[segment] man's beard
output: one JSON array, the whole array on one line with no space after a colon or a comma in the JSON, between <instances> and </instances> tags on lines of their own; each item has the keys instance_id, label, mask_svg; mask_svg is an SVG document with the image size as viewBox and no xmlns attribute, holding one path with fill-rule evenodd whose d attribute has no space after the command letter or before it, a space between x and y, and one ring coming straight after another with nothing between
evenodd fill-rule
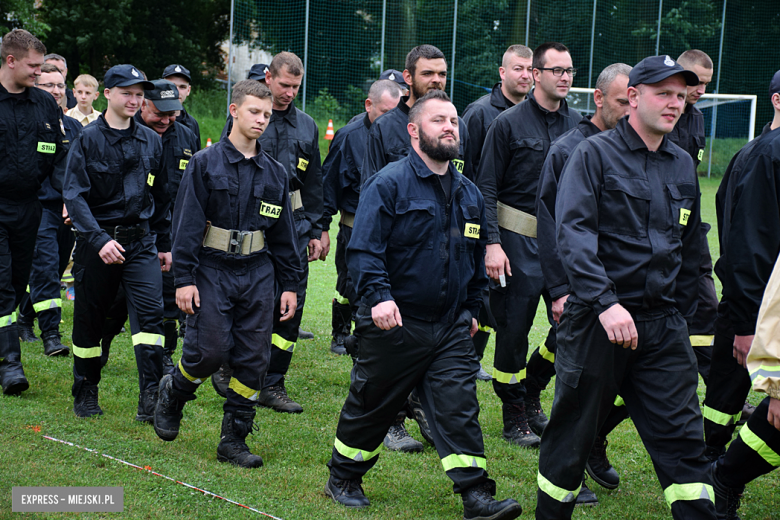
<instances>
[{"instance_id":1,"label":"man's beard","mask_svg":"<svg viewBox=\"0 0 780 520\"><path fill-rule=\"evenodd\" d=\"M418 83L413 80L413 83L411 87L411 93L413 94L415 101L420 99L427 94L430 90L426 87L421 87ZM433 90L443 90L437 87Z\"/></svg>"},{"instance_id":2,"label":"man's beard","mask_svg":"<svg viewBox=\"0 0 780 520\"><path fill-rule=\"evenodd\" d=\"M459 149L459 140L452 141L452 144L447 144L440 142L437 138L429 137L426 133L421 131L419 143L420 145L420 150L433 160L439 162L444 162L449 161L458 157Z\"/></svg>"}]
</instances>

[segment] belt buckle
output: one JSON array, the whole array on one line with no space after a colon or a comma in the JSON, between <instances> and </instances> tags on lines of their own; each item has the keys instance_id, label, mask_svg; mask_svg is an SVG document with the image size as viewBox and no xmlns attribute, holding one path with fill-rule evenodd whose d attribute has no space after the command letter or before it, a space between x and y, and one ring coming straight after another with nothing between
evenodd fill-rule
<instances>
[{"instance_id":1,"label":"belt buckle","mask_svg":"<svg viewBox=\"0 0 780 520\"><path fill-rule=\"evenodd\" d=\"M227 254L234 255L239 254L237 255L242 255L243 242L248 235L250 238L250 252L251 248L252 233L246 231L230 230L230 237L227 249Z\"/></svg>"},{"instance_id":2,"label":"belt buckle","mask_svg":"<svg viewBox=\"0 0 780 520\"><path fill-rule=\"evenodd\" d=\"M121 244L127 241L128 237L128 228L124 226L115 226L114 231L113 239L117 242Z\"/></svg>"}]
</instances>

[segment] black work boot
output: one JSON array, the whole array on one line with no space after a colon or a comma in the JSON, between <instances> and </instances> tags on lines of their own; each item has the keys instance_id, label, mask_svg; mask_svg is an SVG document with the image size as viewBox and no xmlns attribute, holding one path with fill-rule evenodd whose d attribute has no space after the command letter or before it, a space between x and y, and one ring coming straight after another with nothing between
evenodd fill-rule
<instances>
[{"instance_id":1,"label":"black work boot","mask_svg":"<svg viewBox=\"0 0 780 520\"><path fill-rule=\"evenodd\" d=\"M339 355L346 355L347 351L344 345L345 339L350 335L351 327L351 307L347 304L339 304L335 298L332 301L332 339L330 349L332 353Z\"/></svg>"},{"instance_id":2,"label":"black work boot","mask_svg":"<svg viewBox=\"0 0 780 520\"><path fill-rule=\"evenodd\" d=\"M608 489L615 489L618 487L620 480L618 473L610 463L607 457L607 452L608 440L604 437L597 437L588 458L586 465L586 471L591 478L600 485Z\"/></svg>"},{"instance_id":3,"label":"black work boot","mask_svg":"<svg viewBox=\"0 0 780 520\"><path fill-rule=\"evenodd\" d=\"M548 419L542 408L540 400L540 394L539 390L534 388L530 385L528 385L528 392L524 398L525 406L525 411L529 427L537 436L541 437L548 422Z\"/></svg>"},{"instance_id":4,"label":"black work boot","mask_svg":"<svg viewBox=\"0 0 780 520\"><path fill-rule=\"evenodd\" d=\"M141 422L154 423L154 416L158 398L158 386L154 385L140 393L139 396L137 414L135 420Z\"/></svg>"},{"instance_id":5,"label":"black work boot","mask_svg":"<svg viewBox=\"0 0 780 520\"><path fill-rule=\"evenodd\" d=\"M226 393L229 386L230 379L232 378L233 371L227 363L223 363L218 371L211 376L212 385L217 394L223 398L226 398Z\"/></svg>"},{"instance_id":6,"label":"black work boot","mask_svg":"<svg viewBox=\"0 0 780 520\"><path fill-rule=\"evenodd\" d=\"M409 395L407 403L407 408L418 424L421 434L426 441L433 446L436 446L430 429L430 427L415 388Z\"/></svg>"},{"instance_id":7,"label":"black work boot","mask_svg":"<svg viewBox=\"0 0 780 520\"><path fill-rule=\"evenodd\" d=\"M164 441L173 441L177 436L179 432L180 423L183 416L182 412L187 400L178 395L173 388L173 376L169 374L163 376L159 384L159 392L153 420L155 433Z\"/></svg>"},{"instance_id":8,"label":"black work boot","mask_svg":"<svg viewBox=\"0 0 780 520\"><path fill-rule=\"evenodd\" d=\"M502 434L504 438L511 443L523 447L539 448L541 440L530 428L525 412L525 408L523 404L512 404L504 403L502 407L504 428Z\"/></svg>"},{"instance_id":9,"label":"black work boot","mask_svg":"<svg viewBox=\"0 0 780 520\"><path fill-rule=\"evenodd\" d=\"M287 393L283 381L276 385L271 386L262 389L258 399L258 405L272 409L278 412L289 413L302 413L303 409L301 405L290 398Z\"/></svg>"},{"instance_id":10,"label":"black work boot","mask_svg":"<svg viewBox=\"0 0 780 520\"><path fill-rule=\"evenodd\" d=\"M724 485L718 477L718 462L716 459L711 466L711 476L713 485L716 514L717 520L740 520L740 517L737 515L744 489L744 485L738 488L731 488Z\"/></svg>"},{"instance_id":11,"label":"black work boot","mask_svg":"<svg viewBox=\"0 0 780 520\"><path fill-rule=\"evenodd\" d=\"M747 401L745 401L739 418L735 426L741 426L745 424L749 419L752 415L756 408L756 407L751 404Z\"/></svg>"},{"instance_id":12,"label":"black work boot","mask_svg":"<svg viewBox=\"0 0 780 520\"><path fill-rule=\"evenodd\" d=\"M298 335L298 339L301 340L309 340L314 339L314 335L312 332L306 331L302 329L299 326Z\"/></svg>"},{"instance_id":13,"label":"black work boot","mask_svg":"<svg viewBox=\"0 0 780 520\"><path fill-rule=\"evenodd\" d=\"M61 343L61 337L59 331L55 329L50 331L42 332L41 337L43 341L44 350L44 354L49 357L58 356L65 356L69 355L70 351L69 347Z\"/></svg>"},{"instance_id":14,"label":"black work boot","mask_svg":"<svg viewBox=\"0 0 780 520\"><path fill-rule=\"evenodd\" d=\"M217 459L221 462L229 462L237 466L248 468L257 468L263 465L262 457L251 453L245 441L247 435L257 428L253 421L256 413L254 409L231 412L225 412L222 423L221 440L217 449Z\"/></svg>"},{"instance_id":15,"label":"black work boot","mask_svg":"<svg viewBox=\"0 0 780 520\"><path fill-rule=\"evenodd\" d=\"M34 330L34 322L28 322L20 318L18 318L16 322L18 331L19 339L23 342L36 342L39 338L35 335Z\"/></svg>"},{"instance_id":16,"label":"black work boot","mask_svg":"<svg viewBox=\"0 0 780 520\"><path fill-rule=\"evenodd\" d=\"M492 378L491 374L486 371L481 363L480 362L480 367L478 372L477 375L477 380L484 381L490 381L493 379Z\"/></svg>"},{"instance_id":17,"label":"black work boot","mask_svg":"<svg viewBox=\"0 0 780 520\"><path fill-rule=\"evenodd\" d=\"M575 502L575 506L597 506L599 502L597 497L595 493L591 490L590 490L585 481L587 476L583 473L583 478L581 488Z\"/></svg>"},{"instance_id":18,"label":"black work boot","mask_svg":"<svg viewBox=\"0 0 780 520\"><path fill-rule=\"evenodd\" d=\"M336 502L350 508L360 508L370 506L370 501L365 495L360 482L358 479L347 479L341 480L330 476L327 482L324 490L325 494Z\"/></svg>"},{"instance_id":19,"label":"black work boot","mask_svg":"<svg viewBox=\"0 0 780 520\"><path fill-rule=\"evenodd\" d=\"M495 500L493 497L495 493L495 484L492 482L485 482L485 483L475 486L465 491L461 495L464 508L464 520L508 520L517 518L521 515L522 509L519 503L513 499L507 499L500 501Z\"/></svg>"},{"instance_id":20,"label":"black work boot","mask_svg":"<svg viewBox=\"0 0 780 520\"><path fill-rule=\"evenodd\" d=\"M87 418L104 414L98 403L98 385L90 382L83 378L74 383L73 394L74 392L74 412L77 417Z\"/></svg>"},{"instance_id":21,"label":"black work boot","mask_svg":"<svg viewBox=\"0 0 780 520\"><path fill-rule=\"evenodd\" d=\"M20 362L15 362L5 359L0 362L0 384L4 395L18 395L29 388L29 383L24 373L23 368Z\"/></svg>"},{"instance_id":22,"label":"black work boot","mask_svg":"<svg viewBox=\"0 0 780 520\"><path fill-rule=\"evenodd\" d=\"M406 430L404 424L404 419L397 418L388 430L383 442L386 448L391 451L397 451L406 453L417 452L422 452L424 448L422 444L410 436Z\"/></svg>"},{"instance_id":23,"label":"black work boot","mask_svg":"<svg viewBox=\"0 0 780 520\"><path fill-rule=\"evenodd\" d=\"M177 346L178 334L176 320L164 321L164 343L162 361L162 365L163 375L168 374L173 374L175 367L172 358Z\"/></svg>"}]
</instances>

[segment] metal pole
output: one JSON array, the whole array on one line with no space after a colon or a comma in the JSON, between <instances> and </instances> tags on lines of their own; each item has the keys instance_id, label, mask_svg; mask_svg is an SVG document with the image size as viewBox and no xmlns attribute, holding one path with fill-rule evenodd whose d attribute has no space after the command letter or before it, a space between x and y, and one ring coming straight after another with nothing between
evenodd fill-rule
<instances>
[{"instance_id":1,"label":"metal pole","mask_svg":"<svg viewBox=\"0 0 780 520\"><path fill-rule=\"evenodd\" d=\"M383 0L382 13L381 37L380 58L380 73L384 71L385 38L386 18L386 0Z\"/></svg>"},{"instance_id":2,"label":"metal pole","mask_svg":"<svg viewBox=\"0 0 780 520\"><path fill-rule=\"evenodd\" d=\"M301 109L305 112L306 106L307 80L308 74L307 63L308 65L308 46L309 24L310 0L306 0L305 17L304 54L304 71L303 84L302 105Z\"/></svg>"},{"instance_id":3,"label":"metal pole","mask_svg":"<svg viewBox=\"0 0 780 520\"><path fill-rule=\"evenodd\" d=\"M527 0L527 12L526 16L525 39L525 46L528 47L529 45L529 38L530 22L531 0Z\"/></svg>"},{"instance_id":4,"label":"metal pole","mask_svg":"<svg viewBox=\"0 0 780 520\"><path fill-rule=\"evenodd\" d=\"M454 17L453 28L452 51L452 62L449 76L448 81L450 81L450 98L452 102L454 95L455 73L456 40L457 26L458 4L458 0L454 0Z\"/></svg>"},{"instance_id":5,"label":"metal pole","mask_svg":"<svg viewBox=\"0 0 780 520\"><path fill-rule=\"evenodd\" d=\"M719 48L718 67L716 81L715 94L720 93L720 76L722 60L725 25L725 19L727 3L727 0L724 0L722 16L721 31ZM711 131L709 152L708 155L708 167L707 176L709 179L711 175L712 155L716 130L717 118L717 104L713 105Z\"/></svg>"},{"instance_id":6,"label":"metal pole","mask_svg":"<svg viewBox=\"0 0 780 520\"><path fill-rule=\"evenodd\" d=\"M659 11L658 18L657 37L656 44L655 55L659 55L660 45L661 26L662 14L663 4L663 0L659 0Z\"/></svg>"},{"instance_id":7,"label":"metal pole","mask_svg":"<svg viewBox=\"0 0 780 520\"><path fill-rule=\"evenodd\" d=\"M234 0L231 0L231 7L229 39L229 43L228 48L229 52L228 59L228 70L227 91L228 89L227 98L227 104L226 111L229 115L229 108L231 101L231 72L233 56L233 37L234 15Z\"/></svg>"},{"instance_id":8,"label":"metal pole","mask_svg":"<svg viewBox=\"0 0 780 520\"><path fill-rule=\"evenodd\" d=\"M590 48L589 67L588 88L592 88L593 57L594 55L594 44L595 26L597 6L597 0L594 0L593 5L592 25L591 32ZM591 99L592 96L588 96L587 101L587 110L589 111Z\"/></svg>"}]
</instances>

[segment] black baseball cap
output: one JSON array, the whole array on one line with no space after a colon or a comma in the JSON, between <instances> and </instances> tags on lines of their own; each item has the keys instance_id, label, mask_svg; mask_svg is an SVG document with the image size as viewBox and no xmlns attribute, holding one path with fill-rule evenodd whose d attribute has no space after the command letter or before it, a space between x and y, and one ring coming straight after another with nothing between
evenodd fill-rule
<instances>
[{"instance_id":1,"label":"black baseball cap","mask_svg":"<svg viewBox=\"0 0 780 520\"><path fill-rule=\"evenodd\" d=\"M409 87L404 80L402 72L394 69L388 69L380 74L379 80L389 80L394 81L403 89L408 89Z\"/></svg>"},{"instance_id":2,"label":"black baseball cap","mask_svg":"<svg viewBox=\"0 0 780 520\"><path fill-rule=\"evenodd\" d=\"M127 64L112 66L106 73L104 77L104 84L106 88L123 87L139 84L146 90L154 88L152 82L145 80L143 74L134 66Z\"/></svg>"},{"instance_id":3,"label":"black baseball cap","mask_svg":"<svg viewBox=\"0 0 780 520\"><path fill-rule=\"evenodd\" d=\"M686 70L668 55L661 55L648 57L639 62L630 72L629 77L628 87L634 87L640 84L654 84L662 81L676 74L683 74L685 81L688 86L696 86L699 82L698 76L692 71Z\"/></svg>"},{"instance_id":4,"label":"black baseball cap","mask_svg":"<svg viewBox=\"0 0 780 520\"><path fill-rule=\"evenodd\" d=\"M178 64L173 64L166 67L163 72L162 78L166 78L173 75L180 75L186 77L189 82L191 82L191 76L190 71L183 66Z\"/></svg>"},{"instance_id":5,"label":"black baseball cap","mask_svg":"<svg viewBox=\"0 0 780 520\"><path fill-rule=\"evenodd\" d=\"M170 81L163 79L159 79L151 82L153 88L144 90L144 95L145 99L152 101L155 107L161 112L168 112L184 109L179 99L179 93L177 87Z\"/></svg>"},{"instance_id":6,"label":"black baseball cap","mask_svg":"<svg viewBox=\"0 0 780 520\"><path fill-rule=\"evenodd\" d=\"M266 77L266 73L268 70L268 65L263 63L259 63L252 66L249 71L247 79L252 80L263 81L264 83Z\"/></svg>"},{"instance_id":7,"label":"black baseball cap","mask_svg":"<svg viewBox=\"0 0 780 520\"><path fill-rule=\"evenodd\" d=\"M770 85L769 90L770 98L776 93L780 93L780 71L777 71L773 76Z\"/></svg>"}]
</instances>

